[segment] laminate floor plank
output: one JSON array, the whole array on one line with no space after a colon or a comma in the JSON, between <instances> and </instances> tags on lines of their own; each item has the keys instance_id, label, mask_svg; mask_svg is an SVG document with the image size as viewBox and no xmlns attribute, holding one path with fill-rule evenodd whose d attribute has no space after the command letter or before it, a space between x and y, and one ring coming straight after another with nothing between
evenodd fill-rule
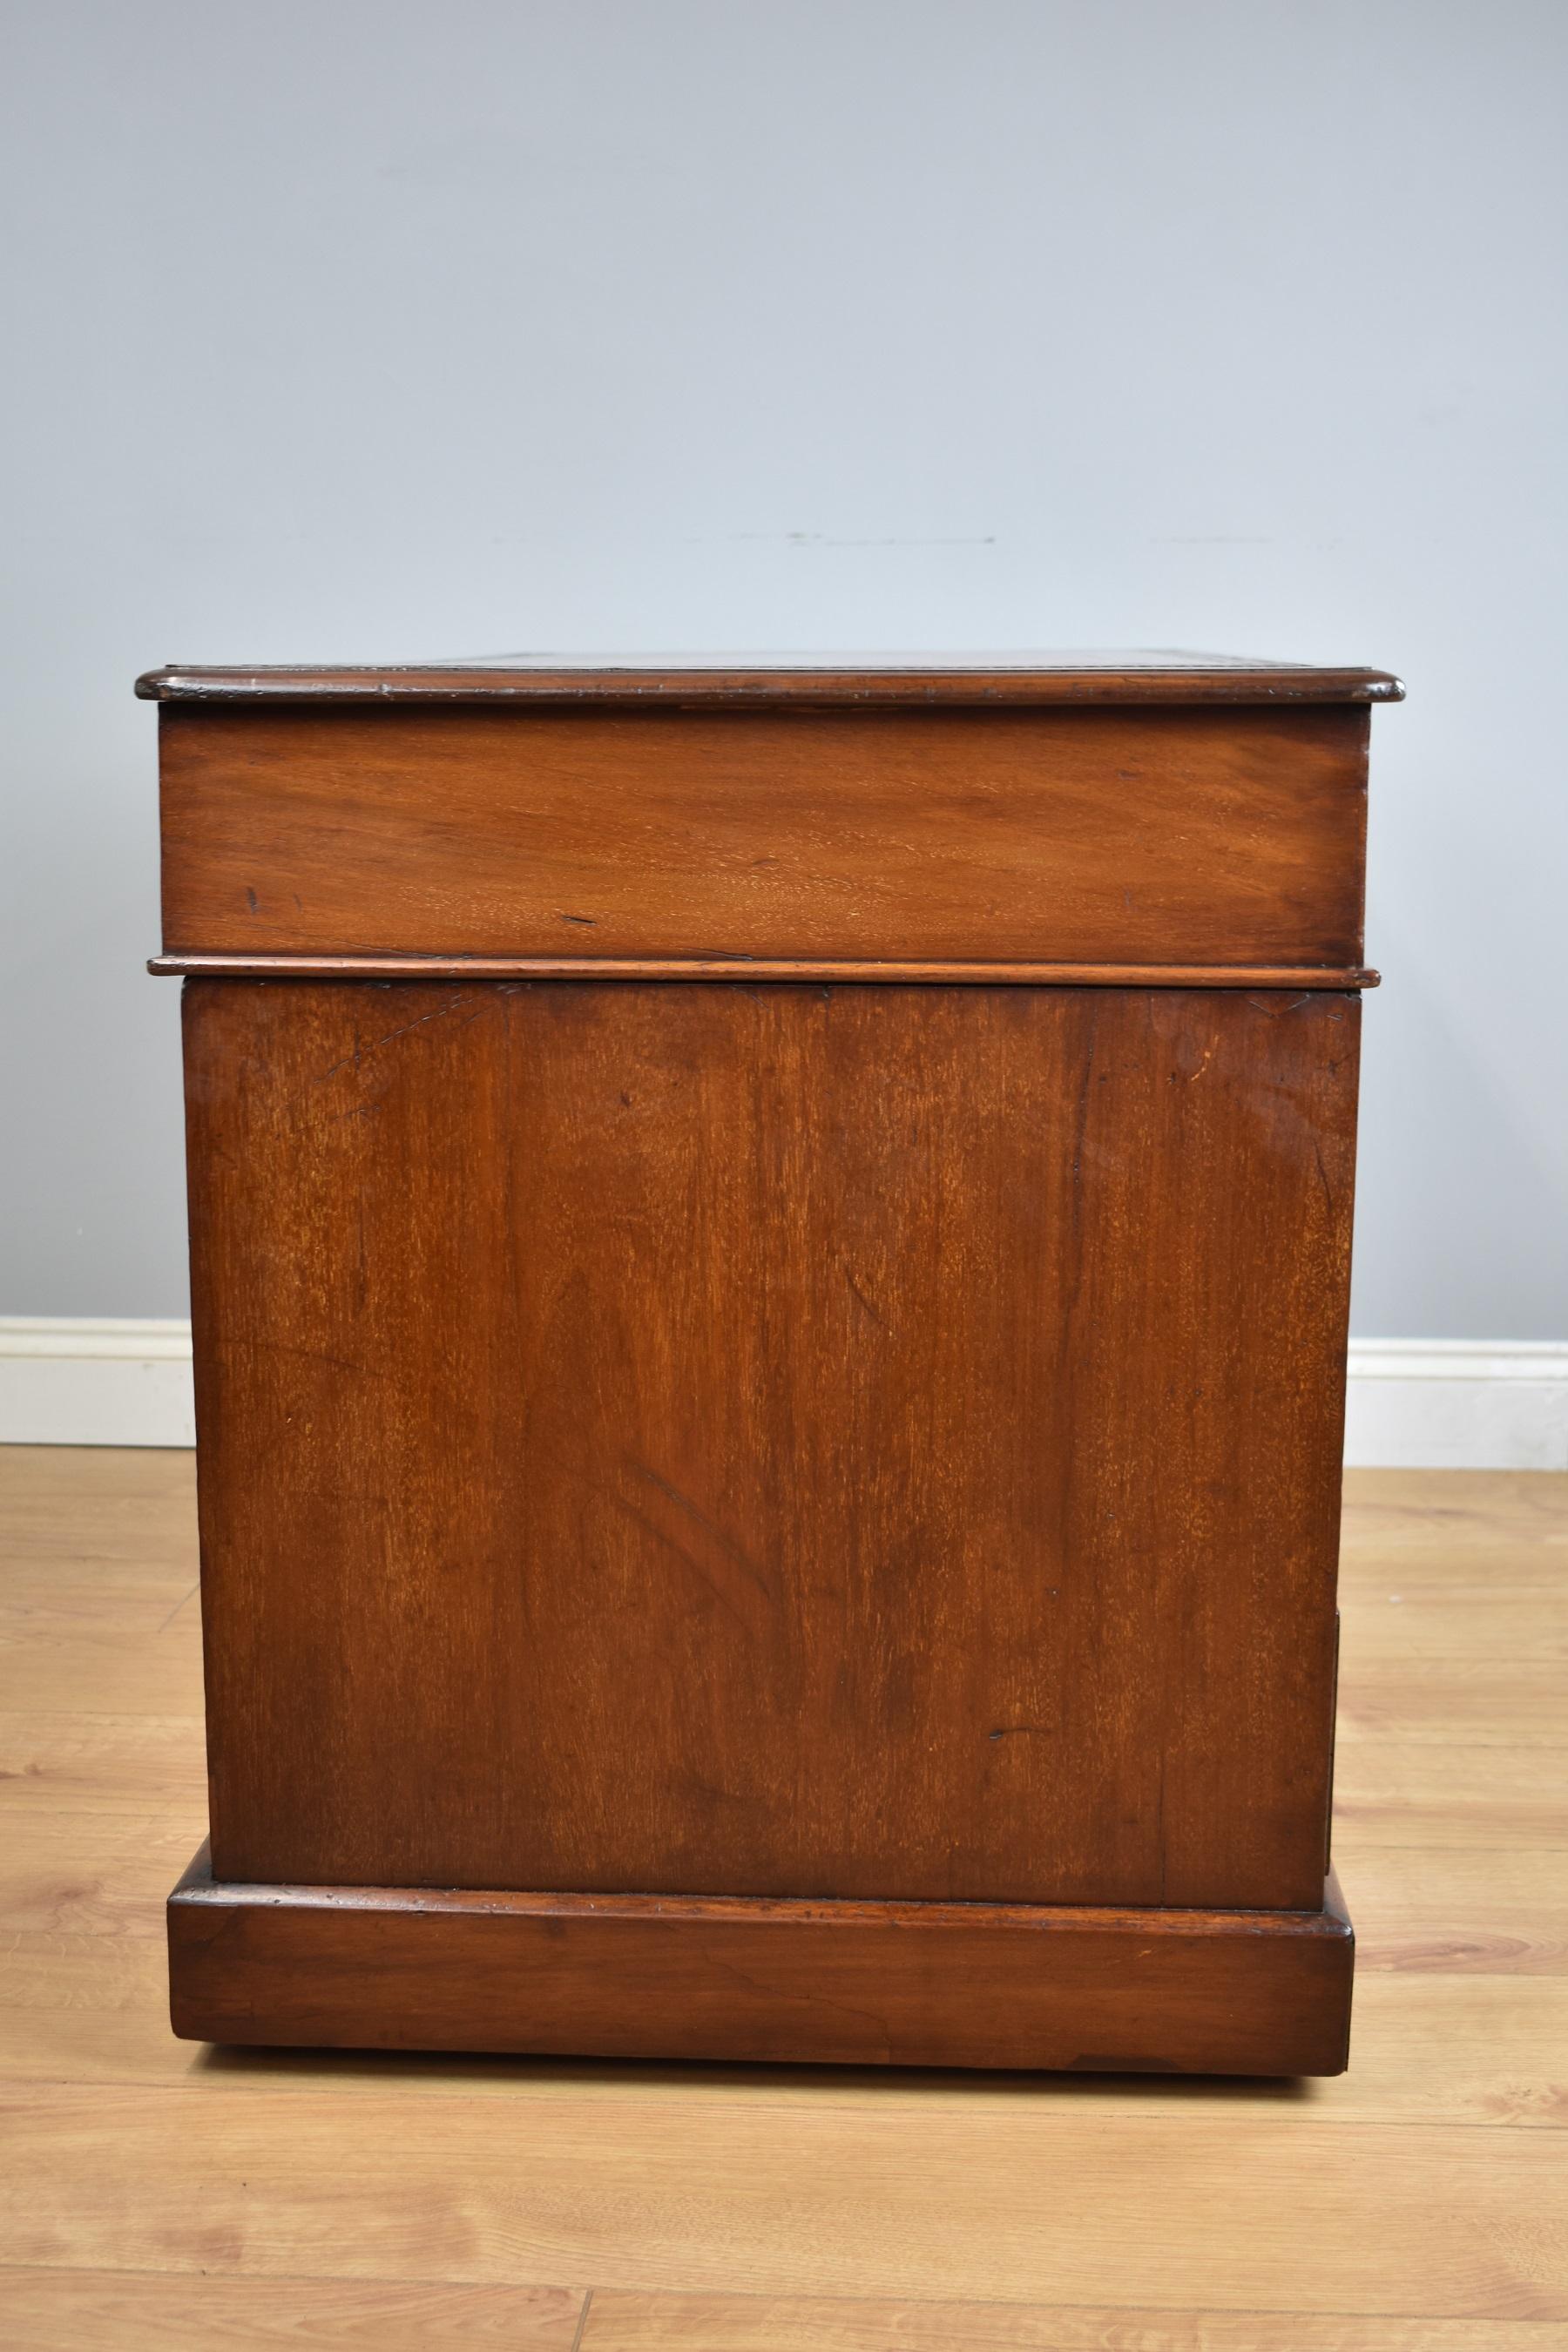
<instances>
[{"instance_id":1,"label":"laminate floor plank","mask_svg":"<svg viewBox=\"0 0 1568 2352\"><path fill-rule=\"evenodd\" d=\"M10 2088L0 2094L0 2137L26 2132L27 2165L0 2184L0 2243L22 2264L415 2279L878 2295L1166 2305L1175 2279L1194 2306L1568 2320L1568 2161L1558 2132L1445 2126L1338 2124L1310 2107L1117 2115L1103 2103L981 2102L909 2113L869 2094L859 2107L668 2102L638 2095L530 2103L525 2131L499 2131L493 2101L455 2097L411 2109L397 2090L345 2104L330 2084L287 2095L226 2075L154 2089L59 2085L44 2103Z\"/></svg>"},{"instance_id":2,"label":"laminate floor plank","mask_svg":"<svg viewBox=\"0 0 1568 2352\"><path fill-rule=\"evenodd\" d=\"M90 1625L45 1629L35 1621L23 1639L0 1621L0 1713L73 1713L81 1717L104 1715L186 1719L193 1724L200 1750L203 1696L199 1608L195 1585L175 1590L161 1625L110 1633Z\"/></svg>"},{"instance_id":3,"label":"laminate floor plank","mask_svg":"<svg viewBox=\"0 0 1568 2352\"><path fill-rule=\"evenodd\" d=\"M82 2352L232 2352L251 2347L375 2347L375 2352L420 2352L423 2347L489 2344L510 2352L574 2352L584 2298L570 2289L411 2284L398 2281L247 2280L211 2275L198 2282L153 2273L0 2268L0 2339L10 2352L53 2352L67 2344Z\"/></svg>"},{"instance_id":4,"label":"laminate floor plank","mask_svg":"<svg viewBox=\"0 0 1568 2352\"><path fill-rule=\"evenodd\" d=\"M1340 1753L1363 1741L1452 1745L1568 1749L1568 1678L1560 1664L1531 1661L1443 1658L1379 1664L1356 1662L1348 1675L1342 1672L1338 1722ZM1563 1766L1542 1765L1542 1769L1562 1773Z\"/></svg>"},{"instance_id":5,"label":"laminate floor plank","mask_svg":"<svg viewBox=\"0 0 1568 2352\"><path fill-rule=\"evenodd\" d=\"M1400 1587L1398 1602L1347 1589L1342 1598L1342 1675L1352 1679L1363 1666L1388 1667L1405 1662L1484 1660L1492 1663L1523 1660L1561 1667L1568 1659L1568 1593L1509 1591L1505 1583L1492 1590L1479 1584L1472 1595L1451 1597L1443 1588L1426 1592L1414 1586Z\"/></svg>"},{"instance_id":6,"label":"laminate floor plank","mask_svg":"<svg viewBox=\"0 0 1568 2352\"><path fill-rule=\"evenodd\" d=\"M197 1571L194 1455L187 1450L79 1448L0 1446L0 1509L10 1561L90 1562L189 1580Z\"/></svg>"},{"instance_id":7,"label":"laminate floor plank","mask_svg":"<svg viewBox=\"0 0 1568 2352\"><path fill-rule=\"evenodd\" d=\"M580 2352L1560 2352L1562 2333L1554 2323L1460 2321L1272 2312L1243 2313L968 2304L600 2292L592 2297Z\"/></svg>"},{"instance_id":8,"label":"laminate floor plank","mask_svg":"<svg viewBox=\"0 0 1568 2352\"><path fill-rule=\"evenodd\" d=\"M1559 1975L1568 1971L1568 1851L1455 1846L1435 1850L1416 1844L1363 1846L1336 1831L1336 1863L1357 1933L1357 1992L1373 1971Z\"/></svg>"},{"instance_id":9,"label":"laminate floor plank","mask_svg":"<svg viewBox=\"0 0 1568 2352\"><path fill-rule=\"evenodd\" d=\"M175 1812L187 1819L205 1809L206 1786L200 1718L132 1717L57 1712L0 1714L0 1817L18 1810L89 1811L141 1819Z\"/></svg>"},{"instance_id":10,"label":"laminate floor plank","mask_svg":"<svg viewBox=\"0 0 1568 2352\"><path fill-rule=\"evenodd\" d=\"M200 1812L163 1811L128 1816L100 1812L72 1813L37 1805L16 1808L6 1818L0 1842L0 1915L8 1932L51 1931L151 1938L161 1947L164 1934L163 1906L170 1886L189 1860L193 1825L200 1834Z\"/></svg>"},{"instance_id":11,"label":"laminate floor plank","mask_svg":"<svg viewBox=\"0 0 1568 2352\"><path fill-rule=\"evenodd\" d=\"M1390 1469L1352 1469L1345 1474L1343 1494L1343 1542L1351 1571L1374 1571L1390 1553L1431 1554L1457 1546L1507 1547L1511 1556L1534 1545L1568 1552L1568 1521L1563 1503L1563 1478L1561 1473Z\"/></svg>"},{"instance_id":12,"label":"laminate floor plank","mask_svg":"<svg viewBox=\"0 0 1568 2352\"><path fill-rule=\"evenodd\" d=\"M195 1576L128 1568L111 1559L100 1564L75 1555L57 1562L33 1556L8 1566L0 1597L0 1644L7 1654L31 1645L42 1635L79 1643L85 1659L128 1637L153 1637L193 1597Z\"/></svg>"},{"instance_id":13,"label":"laminate floor plank","mask_svg":"<svg viewBox=\"0 0 1568 2352\"><path fill-rule=\"evenodd\" d=\"M1364 1738L1345 1743L1336 1758L1335 1787L1336 1834L1361 1853L1383 1843L1496 1850L1500 1847L1568 1848L1568 1757L1554 1749L1454 1741L1442 1745Z\"/></svg>"}]
</instances>

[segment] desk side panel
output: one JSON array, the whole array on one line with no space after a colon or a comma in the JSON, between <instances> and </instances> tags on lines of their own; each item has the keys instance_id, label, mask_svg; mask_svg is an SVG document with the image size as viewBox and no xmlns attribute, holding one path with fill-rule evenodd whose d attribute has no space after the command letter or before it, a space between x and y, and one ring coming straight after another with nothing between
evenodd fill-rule
<instances>
[{"instance_id":1,"label":"desk side panel","mask_svg":"<svg viewBox=\"0 0 1568 2352\"><path fill-rule=\"evenodd\" d=\"M231 1881L1317 1908L1322 1898L1358 1000L1331 993L569 982L375 985L204 981L184 993L215 1870Z\"/></svg>"}]
</instances>

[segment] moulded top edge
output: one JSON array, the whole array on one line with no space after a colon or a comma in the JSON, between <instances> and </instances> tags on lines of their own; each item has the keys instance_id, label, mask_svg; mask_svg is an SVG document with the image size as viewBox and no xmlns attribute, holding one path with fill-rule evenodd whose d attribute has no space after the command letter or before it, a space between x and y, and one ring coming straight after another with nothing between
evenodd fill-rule
<instances>
[{"instance_id":1,"label":"moulded top edge","mask_svg":"<svg viewBox=\"0 0 1568 2352\"><path fill-rule=\"evenodd\" d=\"M1404 698L1400 679L1382 670L1304 665L1162 650L1117 653L678 656L508 656L489 661L419 667L168 667L143 674L135 691L143 699L189 703L621 703L710 706L799 703L1023 706L1097 702L1215 703L1390 702Z\"/></svg>"}]
</instances>

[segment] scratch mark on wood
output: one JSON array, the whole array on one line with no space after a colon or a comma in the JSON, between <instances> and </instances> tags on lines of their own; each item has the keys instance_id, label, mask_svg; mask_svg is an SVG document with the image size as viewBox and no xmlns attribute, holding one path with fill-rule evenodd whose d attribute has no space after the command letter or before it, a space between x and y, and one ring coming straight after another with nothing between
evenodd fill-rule
<instances>
[{"instance_id":1,"label":"scratch mark on wood","mask_svg":"<svg viewBox=\"0 0 1568 2352\"><path fill-rule=\"evenodd\" d=\"M347 1066L358 1066L363 1058L399 1038L432 1023L449 1017L451 1013L475 1002L470 996L461 996L363 1046L357 1040L351 1055L335 1063L321 1074L318 1083L330 1079ZM478 1018L484 1009L482 1002L472 1017Z\"/></svg>"}]
</instances>

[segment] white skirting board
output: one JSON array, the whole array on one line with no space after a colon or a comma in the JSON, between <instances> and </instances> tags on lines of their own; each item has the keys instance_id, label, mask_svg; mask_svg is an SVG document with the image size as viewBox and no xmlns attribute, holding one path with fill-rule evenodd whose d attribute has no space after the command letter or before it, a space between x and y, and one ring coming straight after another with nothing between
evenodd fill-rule
<instances>
[{"instance_id":1,"label":"white skirting board","mask_svg":"<svg viewBox=\"0 0 1568 2352\"><path fill-rule=\"evenodd\" d=\"M1351 1344L1345 1459L1351 1466L1492 1468L1568 1471L1568 1342L1366 1340ZM0 1443L183 1447L194 1444L189 1324L180 1320L0 1318Z\"/></svg>"},{"instance_id":2,"label":"white skirting board","mask_svg":"<svg viewBox=\"0 0 1568 2352\"><path fill-rule=\"evenodd\" d=\"M186 1318L114 1319L0 1318L0 1443L167 1447L190 1447L195 1442L191 1328Z\"/></svg>"},{"instance_id":3,"label":"white skirting board","mask_svg":"<svg viewBox=\"0 0 1568 2352\"><path fill-rule=\"evenodd\" d=\"M1347 1466L1500 1469L1568 1471L1568 1342L1383 1340L1352 1341L1349 1360L1345 1459Z\"/></svg>"}]
</instances>

